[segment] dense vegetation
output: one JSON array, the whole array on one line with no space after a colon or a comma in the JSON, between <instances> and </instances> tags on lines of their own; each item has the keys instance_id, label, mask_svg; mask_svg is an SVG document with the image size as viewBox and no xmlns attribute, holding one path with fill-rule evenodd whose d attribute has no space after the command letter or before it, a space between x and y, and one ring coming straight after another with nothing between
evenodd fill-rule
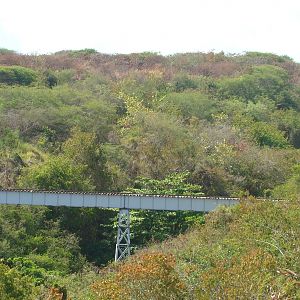
<instances>
[{"instance_id":1,"label":"dense vegetation","mask_svg":"<svg viewBox=\"0 0 300 300\"><path fill-rule=\"evenodd\" d=\"M95 282L92 287L99 299L201 299L205 300L216 299L299 299L300 295L299 277L300 269L299 259L300 251L299 235L300 231L299 221L300 217L299 202L288 202L277 203L250 200L231 209L220 209L216 212L208 215L205 221L205 225L199 226L186 234L141 252L124 264L115 265L114 272L110 270L104 270L101 279Z\"/></svg>"},{"instance_id":2,"label":"dense vegetation","mask_svg":"<svg viewBox=\"0 0 300 300\"><path fill-rule=\"evenodd\" d=\"M192 231L160 246L152 252L143 252L124 265L117 266L112 272L104 272L100 281L94 270L112 260L114 250L116 210L25 207L0 207L0 293L3 299L34 299L38 296L51 299L67 293L74 299L117 299L121 293L129 299L154 299L159 294L164 299L212 299L257 298L291 299L299 297L299 222L300 166L300 66L288 57L256 52L230 56L223 53L198 53L178 54L166 57L155 53L144 53L125 55L104 55L90 49L35 56L23 55L0 48L0 188L32 188L53 190L94 191L132 191L141 193L217 195L227 196L277 198L286 200L278 203L250 202L229 210L222 210L207 217L190 213L132 212L133 246L138 248L154 241L161 241L185 232L189 226L197 226ZM129 289L116 284L121 278ZM237 285L230 286L231 277Z\"/></svg>"}]
</instances>

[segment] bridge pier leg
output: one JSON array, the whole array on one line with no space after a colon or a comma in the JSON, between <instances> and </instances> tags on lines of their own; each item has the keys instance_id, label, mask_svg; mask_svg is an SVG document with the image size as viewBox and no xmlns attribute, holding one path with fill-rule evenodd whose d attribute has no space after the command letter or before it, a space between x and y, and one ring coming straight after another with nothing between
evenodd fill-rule
<instances>
[{"instance_id":1,"label":"bridge pier leg","mask_svg":"<svg viewBox=\"0 0 300 300\"><path fill-rule=\"evenodd\" d=\"M115 251L115 261L120 261L120 260L125 258L130 255L130 214L129 209L120 209L119 211L118 224L118 229L116 246Z\"/></svg>"}]
</instances>

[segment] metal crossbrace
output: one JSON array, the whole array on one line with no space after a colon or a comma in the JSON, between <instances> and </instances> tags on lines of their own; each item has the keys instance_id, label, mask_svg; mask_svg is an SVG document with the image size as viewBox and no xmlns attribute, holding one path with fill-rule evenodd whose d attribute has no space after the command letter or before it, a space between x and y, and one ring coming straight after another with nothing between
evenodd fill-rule
<instances>
[{"instance_id":1,"label":"metal crossbrace","mask_svg":"<svg viewBox=\"0 0 300 300\"><path fill-rule=\"evenodd\" d=\"M130 214L129 209L120 209L119 211L118 226L118 230L117 241L115 251L115 261L119 261L125 258L130 255Z\"/></svg>"}]
</instances>

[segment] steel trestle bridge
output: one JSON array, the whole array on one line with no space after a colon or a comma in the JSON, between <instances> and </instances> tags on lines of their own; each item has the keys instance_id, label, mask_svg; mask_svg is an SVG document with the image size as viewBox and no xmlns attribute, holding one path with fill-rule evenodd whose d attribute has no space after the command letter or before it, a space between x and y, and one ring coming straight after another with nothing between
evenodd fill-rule
<instances>
[{"instance_id":1,"label":"steel trestle bridge","mask_svg":"<svg viewBox=\"0 0 300 300\"><path fill-rule=\"evenodd\" d=\"M118 228L118 232L115 253L115 261L118 261L130 255L130 209L140 210L138 209L168 211L184 211L207 212L211 211L221 205L229 206L237 204L240 198L212 197L184 196L148 195L144 195L121 193L104 193L82 192L54 191L3 189L0 192L0 204L19 205L54 206L79 207L100 208L112 208L119 209Z\"/></svg>"}]
</instances>

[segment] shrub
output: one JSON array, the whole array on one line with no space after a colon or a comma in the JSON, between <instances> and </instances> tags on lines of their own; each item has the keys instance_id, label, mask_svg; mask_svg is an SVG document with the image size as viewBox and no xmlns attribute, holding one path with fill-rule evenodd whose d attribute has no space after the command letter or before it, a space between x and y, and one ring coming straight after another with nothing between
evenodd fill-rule
<instances>
[{"instance_id":1,"label":"shrub","mask_svg":"<svg viewBox=\"0 0 300 300\"><path fill-rule=\"evenodd\" d=\"M288 179L286 183L279 185L273 190L272 194L275 198L284 199L290 199L295 200L300 199L300 164L296 164L293 169L292 176Z\"/></svg>"},{"instance_id":2,"label":"shrub","mask_svg":"<svg viewBox=\"0 0 300 300\"><path fill-rule=\"evenodd\" d=\"M36 299L35 294L36 296L36 290L33 283L30 278L26 276L22 276L16 269L8 267L0 262L0 295L1 299L10 300L22 300L26 299L27 300Z\"/></svg>"},{"instance_id":3,"label":"shrub","mask_svg":"<svg viewBox=\"0 0 300 300\"><path fill-rule=\"evenodd\" d=\"M99 298L96 299L116 299L147 299L156 300L183 299L186 293L186 289L178 274L175 270L175 260L174 256L157 252L150 252L134 258L133 260L126 264L121 265L113 278L107 277L98 282L95 283L92 287L95 293Z\"/></svg>"},{"instance_id":4,"label":"shrub","mask_svg":"<svg viewBox=\"0 0 300 300\"><path fill-rule=\"evenodd\" d=\"M173 82L175 92L181 92L188 89L197 89L198 87L197 83L190 77L187 75L183 74L178 76L174 79L174 84Z\"/></svg>"},{"instance_id":5,"label":"shrub","mask_svg":"<svg viewBox=\"0 0 300 300\"><path fill-rule=\"evenodd\" d=\"M27 86L34 82L37 78L37 76L36 72L28 68L21 67L17 66L1 66L0 69L0 83L11 85L25 85Z\"/></svg>"},{"instance_id":6,"label":"shrub","mask_svg":"<svg viewBox=\"0 0 300 300\"><path fill-rule=\"evenodd\" d=\"M55 76L53 72L49 71L45 71L47 72L44 72L45 82L46 86L50 88L52 88L58 84L58 80L56 76Z\"/></svg>"},{"instance_id":7,"label":"shrub","mask_svg":"<svg viewBox=\"0 0 300 300\"><path fill-rule=\"evenodd\" d=\"M44 283L46 276L47 271L45 269L38 266L31 260L27 258L23 257L17 257L13 258L9 258L5 260L5 264L11 267L13 267L20 272L23 276L27 276L31 277L35 285L39 285Z\"/></svg>"},{"instance_id":8,"label":"shrub","mask_svg":"<svg viewBox=\"0 0 300 300\"><path fill-rule=\"evenodd\" d=\"M0 48L0 55L11 54L15 54L17 53L13 50L12 50L5 48Z\"/></svg>"},{"instance_id":9,"label":"shrub","mask_svg":"<svg viewBox=\"0 0 300 300\"><path fill-rule=\"evenodd\" d=\"M171 93L166 96L163 103L166 111L176 111L186 119L193 117L196 117L200 119L210 119L212 114L216 112L217 108L216 107L216 102L214 99L210 99L209 96L204 93L196 91L186 91L181 93Z\"/></svg>"},{"instance_id":10,"label":"shrub","mask_svg":"<svg viewBox=\"0 0 300 300\"><path fill-rule=\"evenodd\" d=\"M56 190L71 190L75 191L82 190L92 190L93 188L90 183L88 179L84 178L83 174L85 170L85 167L81 165L80 166L76 166L68 159L61 156L51 157L50 159L39 165L35 165L30 168L24 170L20 179L19 183L21 187L26 187L43 189Z\"/></svg>"},{"instance_id":11,"label":"shrub","mask_svg":"<svg viewBox=\"0 0 300 300\"><path fill-rule=\"evenodd\" d=\"M90 48L84 48L86 49L74 50L70 50L66 52L71 56L77 57L84 56L89 56L93 54L97 54L98 53L97 50Z\"/></svg>"},{"instance_id":12,"label":"shrub","mask_svg":"<svg viewBox=\"0 0 300 300\"><path fill-rule=\"evenodd\" d=\"M248 101L254 101L260 97L266 97L274 101L278 104L284 105L288 107L295 105L294 100L289 90L290 86L288 73L283 69L279 67L270 65L254 66L248 74L233 78L224 78L218 81L218 96L224 99L228 99L236 97Z\"/></svg>"},{"instance_id":13,"label":"shrub","mask_svg":"<svg viewBox=\"0 0 300 300\"><path fill-rule=\"evenodd\" d=\"M287 140L284 136L285 135L274 126L264 122L255 122L251 127L249 130L251 136L254 141L260 146L267 146L277 148L288 148L291 146Z\"/></svg>"},{"instance_id":14,"label":"shrub","mask_svg":"<svg viewBox=\"0 0 300 300\"><path fill-rule=\"evenodd\" d=\"M276 285L277 285L275 278L276 276L276 261L270 254L258 249L250 251L250 252L239 259L235 258L229 265L227 261L219 262L215 268L204 273L201 277L201 288L197 292L198 300L219 299L283 299Z\"/></svg>"}]
</instances>

